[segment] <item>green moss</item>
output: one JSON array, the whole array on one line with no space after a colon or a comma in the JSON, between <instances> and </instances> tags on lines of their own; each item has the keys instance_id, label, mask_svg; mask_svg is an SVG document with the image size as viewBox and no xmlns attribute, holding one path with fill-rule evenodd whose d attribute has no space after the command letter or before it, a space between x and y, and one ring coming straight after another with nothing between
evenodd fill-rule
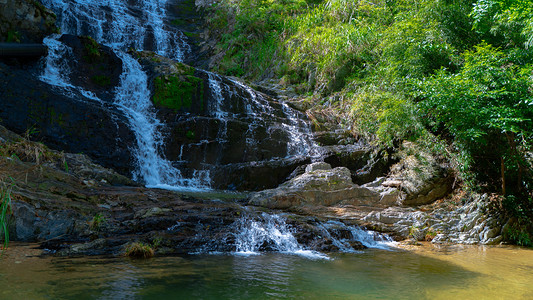
<instances>
[{"instance_id":1,"label":"green moss","mask_svg":"<svg viewBox=\"0 0 533 300\"><path fill-rule=\"evenodd\" d=\"M195 71L196 70L192 67L188 65L181 63L180 64L179 62L175 64L175 66L178 70L179 74L193 76Z\"/></svg>"},{"instance_id":2,"label":"green moss","mask_svg":"<svg viewBox=\"0 0 533 300\"><path fill-rule=\"evenodd\" d=\"M85 50L85 54L84 58L89 62L91 63L95 62L100 59L101 56L100 47L96 41L91 37L90 36L86 36L81 38Z\"/></svg>"},{"instance_id":3,"label":"green moss","mask_svg":"<svg viewBox=\"0 0 533 300\"><path fill-rule=\"evenodd\" d=\"M186 137L191 140L194 140L195 136L195 135L194 131L188 130L186 133Z\"/></svg>"},{"instance_id":4,"label":"green moss","mask_svg":"<svg viewBox=\"0 0 533 300\"><path fill-rule=\"evenodd\" d=\"M183 34L190 38L198 38L199 36L199 34L197 33L184 31L183 33L185 33Z\"/></svg>"},{"instance_id":5,"label":"green moss","mask_svg":"<svg viewBox=\"0 0 533 300\"><path fill-rule=\"evenodd\" d=\"M155 90L153 100L156 106L164 107L176 110L191 108L193 104L194 99L199 99L201 108L203 108L203 80L197 77L190 75L186 75L184 76L160 76L155 79ZM181 64L182 65L188 67L188 66Z\"/></svg>"},{"instance_id":6,"label":"green moss","mask_svg":"<svg viewBox=\"0 0 533 300\"><path fill-rule=\"evenodd\" d=\"M91 77L91 81L96 84L100 86L105 87L110 85L110 79L108 76L104 75L96 75Z\"/></svg>"},{"instance_id":7,"label":"green moss","mask_svg":"<svg viewBox=\"0 0 533 300\"><path fill-rule=\"evenodd\" d=\"M8 43L20 43L20 35L17 31L11 30L7 32L7 36L6 41Z\"/></svg>"},{"instance_id":8,"label":"green moss","mask_svg":"<svg viewBox=\"0 0 533 300\"><path fill-rule=\"evenodd\" d=\"M171 24L178 26L183 26L188 24L188 22L186 20L182 19L175 19L171 21Z\"/></svg>"}]
</instances>

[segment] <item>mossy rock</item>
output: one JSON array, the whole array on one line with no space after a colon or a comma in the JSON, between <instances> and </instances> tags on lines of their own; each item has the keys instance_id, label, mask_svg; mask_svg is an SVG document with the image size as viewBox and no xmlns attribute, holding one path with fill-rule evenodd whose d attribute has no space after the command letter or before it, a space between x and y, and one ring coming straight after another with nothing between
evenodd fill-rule
<instances>
[{"instance_id":1,"label":"mossy rock","mask_svg":"<svg viewBox=\"0 0 533 300\"><path fill-rule=\"evenodd\" d=\"M98 62L102 56L100 49L100 46L92 37L88 36L82 36L84 37L80 37L80 39L84 47L84 58L87 62L91 63Z\"/></svg>"},{"instance_id":2,"label":"mossy rock","mask_svg":"<svg viewBox=\"0 0 533 300\"><path fill-rule=\"evenodd\" d=\"M203 79L190 75L166 75L164 76L155 77L155 89L153 99L154 104L159 107L169 108L175 110L190 110L195 102L199 101L200 109L203 109ZM188 68L192 69L192 73L194 73L194 68L181 64L183 67L183 73L190 74L190 70L186 69Z\"/></svg>"}]
</instances>

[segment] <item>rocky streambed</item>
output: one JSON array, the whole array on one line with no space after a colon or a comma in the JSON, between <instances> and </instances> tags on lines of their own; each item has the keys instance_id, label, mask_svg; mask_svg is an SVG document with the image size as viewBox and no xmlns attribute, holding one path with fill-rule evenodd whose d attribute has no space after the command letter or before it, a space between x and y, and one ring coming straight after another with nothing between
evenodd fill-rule
<instances>
[{"instance_id":1,"label":"rocky streambed","mask_svg":"<svg viewBox=\"0 0 533 300\"><path fill-rule=\"evenodd\" d=\"M122 255L127 247L133 243L143 243L156 249L156 255L184 254L194 252L232 252L241 247L239 237L245 230L255 230L249 227L253 222L263 230L270 228L285 228L291 234L302 249L325 252L350 251L367 247L352 233L356 229L369 229L390 235L396 240L432 240L437 243L495 244L502 240L500 233L503 224L486 214L483 198L474 199L467 205L453 204L449 200L418 207L392 206L379 201L385 196L375 185L360 186L353 183L348 169L342 167L332 168L328 163L315 163L307 166L306 171L277 188L254 193L202 192L177 192L141 187L125 177L94 163L85 155L59 152L23 138L1 127L1 140L0 173L5 186L10 186L12 198L9 226L12 240L40 242L42 248L58 255L92 255L101 254ZM274 240L266 238L250 246L259 251L277 251L279 246ZM274 219L266 217L274 215Z\"/></svg>"}]
</instances>

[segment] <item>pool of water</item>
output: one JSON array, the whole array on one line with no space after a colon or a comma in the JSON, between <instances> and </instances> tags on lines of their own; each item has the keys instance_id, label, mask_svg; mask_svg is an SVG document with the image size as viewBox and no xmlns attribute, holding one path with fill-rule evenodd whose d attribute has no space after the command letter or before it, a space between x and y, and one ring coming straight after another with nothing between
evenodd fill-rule
<instances>
[{"instance_id":1,"label":"pool of water","mask_svg":"<svg viewBox=\"0 0 533 300\"><path fill-rule=\"evenodd\" d=\"M514 247L475 247L457 246L436 248L428 244L409 251L399 250L390 251L373 249L357 253L329 255L330 259L310 259L295 255L276 253L247 256L227 254L196 255L135 260L127 258L59 258L39 255L41 250L33 249L34 245L12 244L10 248L0 259L0 299L531 299L533 295L533 251Z\"/></svg>"}]
</instances>

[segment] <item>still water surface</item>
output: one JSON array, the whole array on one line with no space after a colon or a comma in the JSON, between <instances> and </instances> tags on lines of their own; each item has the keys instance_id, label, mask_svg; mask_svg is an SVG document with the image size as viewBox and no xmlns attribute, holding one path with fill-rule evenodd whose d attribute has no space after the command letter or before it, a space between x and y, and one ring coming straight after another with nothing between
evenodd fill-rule
<instances>
[{"instance_id":1,"label":"still water surface","mask_svg":"<svg viewBox=\"0 0 533 300\"><path fill-rule=\"evenodd\" d=\"M40 250L31 249L34 245L12 245L0 260L0 299L533 299L533 251L514 247L475 247L457 246L437 248L428 244L411 251L399 250L390 251L373 249L358 253L328 255L331 259L311 259L294 255L275 253L247 256L225 254L156 258L145 260L133 260L126 258L68 258L40 257Z\"/></svg>"}]
</instances>

